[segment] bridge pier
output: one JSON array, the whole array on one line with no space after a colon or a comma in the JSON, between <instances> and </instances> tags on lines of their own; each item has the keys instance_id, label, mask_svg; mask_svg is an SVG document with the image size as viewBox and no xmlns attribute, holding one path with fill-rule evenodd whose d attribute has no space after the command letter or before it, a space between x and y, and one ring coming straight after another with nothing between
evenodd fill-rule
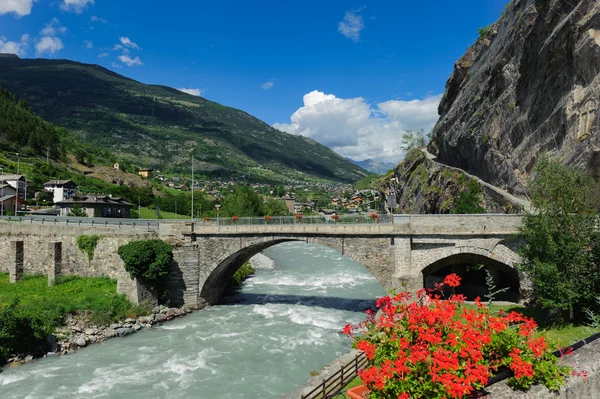
<instances>
[{"instance_id":1,"label":"bridge pier","mask_svg":"<svg viewBox=\"0 0 600 399\"><path fill-rule=\"evenodd\" d=\"M24 241L22 240L11 241L11 252L9 258L9 281L11 284L16 282L22 280L23 276L24 260Z\"/></svg>"},{"instance_id":2,"label":"bridge pier","mask_svg":"<svg viewBox=\"0 0 600 399\"><path fill-rule=\"evenodd\" d=\"M421 271L413 268L412 255L412 237L408 236L399 236L393 238L394 266L394 273L392 277L392 286L398 291L406 291L415 294L418 290L422 288L422 282Z\"/></svg>"},{"instance_id":3,"label":"bridge pier","mask_svg":"<svg viewBox=\"0 0 600 399\"><path fill-rule=\"evenodd\" d=\"M50 242L48 245L48 249L50 261L50 266L48 270L48 286L53 286L56 282L62 275L62 242L57 241L55 242Z\"/></svg>"}]
</instances>

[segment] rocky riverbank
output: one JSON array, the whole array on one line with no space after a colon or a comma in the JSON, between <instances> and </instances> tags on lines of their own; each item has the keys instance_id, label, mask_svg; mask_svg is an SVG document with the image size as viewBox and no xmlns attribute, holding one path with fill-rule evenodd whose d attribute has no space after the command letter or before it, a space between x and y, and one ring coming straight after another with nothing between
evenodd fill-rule
<instances>
[{"instance_id":1,"label":"rocky riverbank","mask_svg":"<svg viewBox=\"0 0 600 399\"><path fill-rule=\"evenodd\" d=\"M56 329L55 334L49 334L46 338L46 348L39 346L28 353L18 354L8 357L8 367L16 367L22 364L31 362L39 358L54 356L65 355L78 349L116 337L124 337L145 329L151 328L156 325L165 322L184 316L192 311L186 308L171 308L164 306L159 306L152 309L150 315L127 319L104 326L92 324L86 315L74 315L70 314L66 317L64 326Z\"/></svg>"}]
</instances>

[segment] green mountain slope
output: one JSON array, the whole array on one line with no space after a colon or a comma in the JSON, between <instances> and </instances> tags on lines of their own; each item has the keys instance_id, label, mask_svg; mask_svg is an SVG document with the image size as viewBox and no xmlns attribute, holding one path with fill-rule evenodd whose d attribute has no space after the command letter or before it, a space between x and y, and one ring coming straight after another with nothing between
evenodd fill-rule
<instances>
[{"instance_id":1,"label":"green mountain slope","mask_svg":"<svg viewBox=\"0 0 600 399\"><path fill-rule=\"evenodd\" d=\"M113 153L120 159L128 160L134 164L161 170L165 172L184 173L189 171L191 148L195 148L196 167L199 173L208 176L237 176L251 174L254 180L281 181L291 177L303 180L315 178L349 182L358 180L366 175L365 171L322 145L309 139L280 132L245 112L178 91L169 87L143 84L110 71L102 67L65 60L0 58L0 85L27 101L35 112L47 121L79 133L82 140Z\"/></svg>"}]
</instances>

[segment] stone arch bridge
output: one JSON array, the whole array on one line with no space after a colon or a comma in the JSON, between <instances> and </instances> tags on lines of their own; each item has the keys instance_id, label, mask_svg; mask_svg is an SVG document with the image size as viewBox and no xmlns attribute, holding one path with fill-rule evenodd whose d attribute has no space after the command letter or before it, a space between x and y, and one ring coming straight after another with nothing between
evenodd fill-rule
<instances>
[{"instance_id":1,"label":"stone arch bridge","mask_svg":"<svg viewBox=\"0 0 600 399\"><path fill-rule=\"evenodd\" d=\"M172 302L198 307L216 303L220 300L228 282L238 268L251 257L269 247L283 242L296 241L319 244L335 249L365 266L386 290L395 289L415 292L422 288L427 274L446 266L468 263L489 265L494 272L502 271L523 281L514 267L520 260L517 251L517 233L523 217L516 215L403 215L394 217L394 224L319 225L207 226L202 224L188 225L187 230L181 233L184 239L175 249L175 260L170 275L170 290L179 294L171 298Z\"/></svg>"},{"instance_id":2,"label":"stone arch bridge","mask_svg":"<svg viewBox=\"0 0 600 399\"><path fill-rule=\"evenodd\" d=\"M91 227L75 225L14 223L0 222L0 251L6 255L0 261L0 271L11 271L11 279L21 273L48 273L49 281L63 274L75 274L84 276L107 275L118 280L119 292L126 293L135 303L149 297L143 286L126 274L117 252L119 246L136 239L160 238L174 246L174 260L171 265L167 286L171 304L200 308L219 301L231 277L243 263L262 250L282 242L297 241L324 245L335 249L365 266L386 290L395 289L415 292L424 286L425 277L438 269L456 264L475 263L491 266L493 270L505 272L523 281L513 267L520 260L516 251L518 230L523 218L518 215L483 215L395 215L392 223L344 224L340 223L318 224L276 224L219 226L211 222L183 222L161 223L154 228L140 229L128 225ZM97 234L101 236L92 262L76 247L76 238L83 234Z\"/></svg>"}]
</instances>

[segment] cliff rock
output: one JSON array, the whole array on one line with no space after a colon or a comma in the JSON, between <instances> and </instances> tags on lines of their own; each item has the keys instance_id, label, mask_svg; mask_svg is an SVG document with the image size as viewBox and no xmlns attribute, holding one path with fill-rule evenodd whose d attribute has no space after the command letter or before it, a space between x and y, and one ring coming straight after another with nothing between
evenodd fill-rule
<instances>
[{"instance_id":1,"label":"cliff rock","mask_svg":"<svg viewBox=\"0 0 600 399\"><path fill-rule=\"evenodd\" d=\"M516 194L525 194L527 182L536 160L545 152L568 165L582 168L600 179L600 125L599 121L600 93L600 2L596 0L513 0L497 22L481 31L479 40L456 62L454 72L447 82L445 93L439 106L440 118L434 129L428 149L443 163L460 168L496 186L503 187Z\"/></svg>"}]
</instances>

